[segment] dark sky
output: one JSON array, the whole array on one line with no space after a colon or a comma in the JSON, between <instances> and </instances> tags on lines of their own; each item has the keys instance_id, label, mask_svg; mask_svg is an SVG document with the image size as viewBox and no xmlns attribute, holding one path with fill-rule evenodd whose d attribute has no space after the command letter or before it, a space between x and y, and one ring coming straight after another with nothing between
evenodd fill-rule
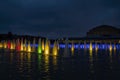
<instances>
[{"instance_id":1,"label":"dark sky","mask_svg":"<svg viewBox=\"0 0 120 80\"><path fill-rule=\"evenodd\" d=\"M0 33L6 33L9 31L11 31L16 34L24 34L37 35L44 36L50 38L54 38L68 36L68 37L71 36L78 37L85 36L87 31L92 28L99 25L103 24L112 25L118 27L120 27L120 0L0 0Z\"/></svg>"}]
</instances>

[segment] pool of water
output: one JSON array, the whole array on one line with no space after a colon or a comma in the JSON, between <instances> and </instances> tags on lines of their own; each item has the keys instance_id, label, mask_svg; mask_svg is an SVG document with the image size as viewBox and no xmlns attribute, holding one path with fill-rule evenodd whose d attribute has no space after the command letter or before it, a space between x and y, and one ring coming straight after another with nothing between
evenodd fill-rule
<instances>
[{"instance_id":1,"label":"pool of water","mask_svg":"<svg viewBox=\"0 0 120 80\"><path fill-rule=\"evenodd\" d=\"M113 51L106 50L102 50L94 51L96 50L91 51L82 49L80 50L75 50L72 54L70 51L70 56L69 56L66 58L62 57L63 51L64 50L59 51L59 55L58 56L46 55L42 55L35 53L16 52L13 51L13 52L10 51L0 50L0 80L120 80L120 50L111 50Z\"/></svg>"}]
</instances>

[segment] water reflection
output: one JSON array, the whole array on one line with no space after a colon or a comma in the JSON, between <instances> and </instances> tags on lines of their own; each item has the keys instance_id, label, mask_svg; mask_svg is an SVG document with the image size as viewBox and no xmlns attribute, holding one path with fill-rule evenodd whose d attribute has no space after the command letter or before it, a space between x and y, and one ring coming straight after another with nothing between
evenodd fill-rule
<instances>
[{"instance_id":1,"label":"water reflection","mask_svg":"<svg viewBox=\"0 0 120 80\"><path fill-rule=\"evenodd\" d=\"M116 74L118 75L120 74L115 72L119 72L120 68L119 59L118 61L119 56L118 56L120 53L116 53L120 51L118 50L113 48L111 49L107 49L107 51L99 49L95 49L91 47L91 49L81 49L80 52L82 53L74 53L77 52L75 48L75 51L72 53L75 55L74 57L64 58L60 56L48 55L41 55L37 53L33 53L17 52L12 51L11 53L5 52L7 53L2 53L2 51L1 50L0 56L0 60L1 66L9 67L9 71L8 71L12 77L13 78L9 80L23 80L21 79L30 80L39 80L34 78L36 78L36 76L41 80L62 80L70 78L72 78L72 80L77 77L78 78L80 79L85 78L85 79L82 80L89 80L87 79L86 78L86 76L89 76L89 79L94 80L101 80L98 78L103 78L109 76L116 76ZM100 79L103 80L112 80L109 78L105 79ZM7 68L1 67L1 69L5 70ZM9 65L6 65L6 64L7 60L8 62ZM82 78L80 78L80 75L82 75ZM52 50L51 53L47 53L50 54L52 54ZM60 76L63 75L62 77ZM76 78L75 80L77 80ZM77 55L78 54L80 55ZM115 56L117 57L114 57ZM59 79L60 78L62 79Z\"/></svg>"},{"instance_id":2,"label":"water reflection","mask_svg":"<svg viewBox=\"0 0 120 80\"><path fill-rule=\"evenodd\" d=\"M50 73L49 66L49 55L45 55L43 56L44 58L44 65L43 63L44 67L43 65L44 71L43 70L44 74L43 78L47 80L49 80L50 75L48 74Z\"/></svg>"},{"instance_id":3,"label":"water reflection","mask_svg":"<svg viewBox=\"0 0 120 80\"><path fill-rule=\"evenodd\" d=\"M112 69L112 61L113 63L112 56L112 49L109 50L110 62L110 69Z\"/></svg>"},{"instance_id":4,"label":"water reflection","mask_svg":"<svg viewBox=\"0 0 120 80\"><path fill-rule=\"evenodd\" d=\"M89 60L90 64L89 62L90 66L89 64L90 73L90 77L94 76L93 75L94 71L93 65L94 67L93 58L93 50L91 48L89 51Z\"/></svg>"},{"instance_id":5,"label":"water reflection","mask_svg":"<svg viewBox=\"0 0 120 80\"><path fill-rule=\"evenodd\" d=\"M57 56L53 56L53 66L54 64L53 68L55 72L57 69Z\"/></svg>"},{"instance_id":6,"label":"water reflection","mask_svg":"<svg viewBox=\"0 0 120 80\"><path fill-rule=\"evenodd\" d=\"M38 67L39 71L40 71L42 67L41 68L42 64L42 55L38 55Z\"/></svg>"},{"instance_id":7,"label":"water reflection","mask_svg":"<svg viewBox=\"0 0 120 80\"><path fill-rule=\"evenodd\" d=\"M13 53L10 53L10 64L14 63L13 62Z\"/></svg>"},{"instance_id":8,"label":"water reflection","mask_svg":"<svg viewBox=\"0 0 120 80\"><path fill-rule=\"evenodd\" d=\"M49 70L49 57L50 56L46 55L44 57L44 64L45 72L47 72L48 74Z\"/></svg>"}]
</instances>

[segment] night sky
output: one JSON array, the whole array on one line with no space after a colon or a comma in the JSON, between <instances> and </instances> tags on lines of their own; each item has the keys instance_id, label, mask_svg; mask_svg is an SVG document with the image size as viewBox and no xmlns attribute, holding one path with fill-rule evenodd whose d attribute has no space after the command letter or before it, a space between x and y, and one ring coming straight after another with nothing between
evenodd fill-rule
<instances>
[{"instance_id":1,"label":"night sky","mask_svg":"<svg viewBox=\"0 0 120 80\"><path fill-rule=\"evenodd\" d=\"M13 32L15 34L24 34L44 36L50 38L55 38L68 36L66 37L78 37L85 36L87 31L92 28L96 26L104 24L113 26L120 27L120 0L0 0L0 33L6 33L9 31Z\"/></svg>"}]
</instances>

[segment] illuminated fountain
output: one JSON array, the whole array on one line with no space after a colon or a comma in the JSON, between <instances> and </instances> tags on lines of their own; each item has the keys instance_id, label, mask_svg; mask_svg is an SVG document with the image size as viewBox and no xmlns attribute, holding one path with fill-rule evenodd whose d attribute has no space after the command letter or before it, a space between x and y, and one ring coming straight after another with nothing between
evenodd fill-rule
<instances>
[{"instance_id":1,"label":"illuminated fountain","mask_svg":"<svg viewBox=\"0 0 120 80\"><path fill-rule=\"evenodd\" d=\"M74 43L72 41L71 50L73 53L74 51Z\"/></svg>"},{"instance_id":2,"label":"illuminated fountain","mask_svg":"<svg viewBox=\"0 0 120 80\"><path fill-rule=\"evenodd\" d=\"M42 41L42 50L43 52L45 48L44 39Z\"/></svg>"},{"instance_id":3,"label":"illuminated fountain","mask_svg":"<svg viewBox=\"0 0 120 80\"><path fill-rule=\"evenodd\" d=\"M98 46L96 41L95 46L95 50L98 51Z\"/></svg>"},{"instance_id":4,"label":"illuminated fountain","mask_svg":"<svg viewBox=\"0 0 120 80\"><path fill-rule=\"evenodd\" d=\"M69 46L68 39L66 37L65 43L65 47L63 55L63 57L69 57L69 49L68 44Z\"/></svg>"},{"instance_id":5,"label":"illuminated fountain","mask_svg":"<svg viewBox=\"0 0 120 80\"><path fill-rule=\"evenodd\" d=\"M23 50L23 39L21 39L21 48L20 48L22 52Z\"/></svg>"},{"instance_id":6,"label":"illuminated fountain","mask_svg":"<svg viewBox=\"0 0 120 80\"><path fill-rule=\"evenodd\" d=\"M48 55L50 51L49 47L50 43L48 39L46 39L45 48L44 54L47 55Z\"/></svg>"},{"instance_id":7,"label":"illuminated fountain","mask_svg":"<svg viewBox=\"0 0 120 80\"><path fill-rule=\"evenodd\" d=\"M9 40L7 43L7 47L9 50L11 46L11 42Z\"/></svg>"},{"instance_id":8,"label":"illuminated fountain","mask_svg":"<svg viewBox=\"0 0 120 80\"><path fill-rule=\"evenodd\" d=\"M7 48L7 41L4 41L3 43L3 47L6 48Z\"/></svg>"},{"instance_id":9,"label":"illuminated fountain","mask_svg":"<svg viewBox=\"0 0 120 80\"><path fill-rule=\"evenodd\" d=\"M96 41L95 46L95 50L97 56L98 50L98 46Z\"/></svg>"},{"instance_id":10,"label":"illuminated fountain","mask_svg":"<svg viewBox=\"0 0 120 80\"><path fill-rule=\"evenodd\" d=\"M56 56L57 56L58 52L57 42L55 40L53 48L53 55Z\"/></svg>"},{"instance_id":11,"label":"illuminated fountain","mask_svg":"<svg viewBox=\"0 0 120 80\"><path fill-rule=\"evenodd\" d=\"M89 50L93 51L92 50L92 42L90 42Z\"/></svg>"},{"instance_id":12,"label":"illuminated fountain","mask_svg":"<svg viewBox=\"0 0 120 80\"><path fill-rule=\"evenodd\" d=\"M109 50L112 51L112 44L110 42Z\"/></svg>"},{"instance_id":13,"label":"illuminated fountain","mask_svg":"<svg viewBox=\"0 0 120 80\"><path fill-rule=\"evenodd\" d=\"M116 44L114 42L114 52L116 49Z\"/></svg>"},{"instance_id":14,"label":"illuminated fountain","mask_svg":"<svg viewBox=\"0 0 120 80\"><path fill-rule=\"evenodd\" d=\"M20 51L20 47L21 49L20 44L20 43L19 39L17 39L16 44L16 51Z\"/></svg>"},{"instance_id":15,"label":"illuminated fountain","mask_svg":"<svg viewBox=\"0 0 120 80\"><path fill-rule=\"evenodd\" d=\"M35 49L36 39L34 37L33 41L32 50L34 53L36 50Z\"/></svg>"},{"instance_id":16,"label":"illuminated fountain","mask_svg":"<svg viewBox=\"0 0 120 80\"><path fill-rule=\"evenodd\" d=\"M31 48L30 41L28 41L27 50L27 52L31 52Z\"/></svg>"},{"instance_id":17,"label":"illuminated fountain","mask_svg":"<svg viewBox=\"0 0 120 80\"><path fill-rule=\"evenodd\" d=\"M41 43L41 39L39 39L38 44L38 53L42 53L42 48Z\"/></svg>"},{"instance_id":18,"label":"illuminated fountain","mask_svg":"<svg viewBox=\"0 0 120 80\"><path fill-rule=\"evenodd\" d=\"M71 47L71 51L73 56L74 50L74 43L72 41Z\"/></svg>"},{"instance_id":19,"label":"illuminated fountain","mask_svg":"<svg viewBox=\"0 0 120 80\"><path fill-rule=\"evenodd\" d=\"M14 44L12 40L11 42L10 49L13 50L14 48Z\"/></svg>"},{"instance_id":20,"label":"illuminated fountain","mask_svg":"<svg viewBox=\"0 0 120 80\"><path fill-rule=\"evenodd\" d=\"M27 42L25 38L23 48L24 51L27 51L26 45L28 44L26 44Z\"/></svg>"}]
</instances>

